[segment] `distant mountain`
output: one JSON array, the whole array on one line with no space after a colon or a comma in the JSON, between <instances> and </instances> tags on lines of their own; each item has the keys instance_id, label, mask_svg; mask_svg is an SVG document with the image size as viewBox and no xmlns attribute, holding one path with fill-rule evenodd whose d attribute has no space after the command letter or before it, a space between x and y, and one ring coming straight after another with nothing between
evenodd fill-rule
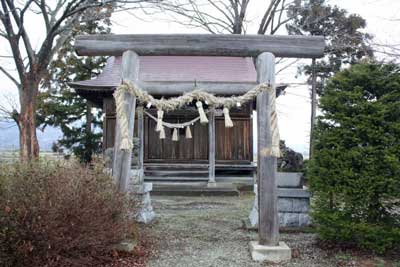
<instances>
[{"instance_id":1,"label":"distant mountain","mask_svg":"<svg viewBox=\"0 0 400 267\"><path fill-rule=\"evenodd\" d=\"M12 122L0 122L0 150L13 150L19 148L19 132L18 128L16 124ZM44 132L37 130L37 134L41 151L50 151L52 144L62 136L62 133L60 129L52 127L46 127Z\"/></svg>"}]
</instances>

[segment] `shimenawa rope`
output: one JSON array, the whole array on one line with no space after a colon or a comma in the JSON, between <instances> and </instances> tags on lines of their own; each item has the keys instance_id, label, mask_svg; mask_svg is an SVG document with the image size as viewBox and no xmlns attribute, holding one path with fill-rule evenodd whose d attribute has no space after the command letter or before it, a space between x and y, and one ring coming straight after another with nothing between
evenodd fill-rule
<instances>
[{"instance_id":1,"label":"shimenawa rope","mask_svg":"<svg viewBox=\"0 0 400 267\"><path fill-rule=\"evenodd\" d=\"M157 123L156 130L160 132L160 139L166 138L162 120L164 111L171 111L182 107L193 102L195 99L198 110L201 123L206 123L208 120L203 108L201 100L207 102L209 106L215 107L224 107L223 111L225 118L225 127L232 127L233 123L229 115L229 109L235 105L239 106L244 103L254 99L260 93L264 91L269 91L271 107L271 121L272 147L269 147L259 152L266 155L270 155L280 157L279 140L279 134L275 104L276 100L275 91L273 87L265 83L258 85L244 94L239 96L225 97L219 97L205 91L198 89L186 93L181 96L167 99L156 99L146 91L143 90L128 81L124 81L117 89L114 94L116 105L117 116L119 123L122 139L120 149L132 149L132 141L129 135L127 115L124 106L124 94L129 93L137 98L140 102L154 105L158 110ZM178 140L177 134L174 130L173 139Z\"/></svg>"}]
</instances>

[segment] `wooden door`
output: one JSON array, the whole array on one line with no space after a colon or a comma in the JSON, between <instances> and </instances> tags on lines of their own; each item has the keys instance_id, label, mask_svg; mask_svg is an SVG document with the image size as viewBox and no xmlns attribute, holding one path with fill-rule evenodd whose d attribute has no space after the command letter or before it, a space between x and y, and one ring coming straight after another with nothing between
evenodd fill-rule
<instances>
[{"instance_id":1,"label":"wooden door","mask_svg":"<svg viewBox=\"0 0 400 267\"><path fill-rule=\"evenodd\" d=\"M225 128L224 117L216 117L216 161L222 163L233 162L238 163L242 162L244 163L252 161L252 118L248 117L242 117L232 118L233 124L234 122L234 127L230 128Z\"/></svg>"},{"instance_id":2,"label":"wooden door","mask_svg":"<svg viewBox=\"0 0 400 267\"><path fill-rule=\"evenodd\" d=\"M156 123L153 119L145 118L145 160L148 162L190 162L207 161L208 157L208 125L203 125L198 122L191 126L191 130L193 139L185 139L185 129L179 129L179 141L172 141L172 129L165 128L166 138L161 140L159 137L159 132L155 132ZM186 117L182 118L166 117L163 121L174 123L189 121L192 118Z\"/></svg>"}]
</instances>

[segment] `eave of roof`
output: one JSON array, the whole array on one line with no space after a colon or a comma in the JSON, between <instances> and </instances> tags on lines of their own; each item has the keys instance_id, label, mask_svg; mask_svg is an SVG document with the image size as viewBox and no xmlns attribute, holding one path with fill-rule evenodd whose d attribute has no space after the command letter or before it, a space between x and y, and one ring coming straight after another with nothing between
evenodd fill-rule
<instances>
[{"instance_id":1,"label":"eave of roof","mask_svg":"<svg viewBox=\"0 0 400 267\"><path fill-rule=\"evenodd\" d=\"M177 56L140 56L139 80L143 82L175 82L179 83L184 82L193 82L238 83L256 83L256 73L253 62L251 58L219 57L199 57ZM69 83L73 87L112 88L118 86L121 82L121 57L110 57L107 62L106 66L101 74L94 79Z\"/></svg>"},{"instance_id":2,"label":"eave of roof","mask_svg":"<svg viewBox=\"0 0 400 267\"><path fill-rule=\"evenodd\" d=\"M140 66L138 86L143 89L154 95L161 96L168 96L179 95L192 90L196 87L218 95L238 95L246 92L257 85L256 78L256 73L253 62L251 58L208 57L156 57L148 56L146 57L140 57ZM111 96L114 91L121 83L121 57L110 57L107 61L107 63L101 74L93 79L68 83L76 90L78 94L99 106L102 106L102 98ZM278 97L288 86L284 84L278 84L276 93Z\"/></svg>"}]
</instances>

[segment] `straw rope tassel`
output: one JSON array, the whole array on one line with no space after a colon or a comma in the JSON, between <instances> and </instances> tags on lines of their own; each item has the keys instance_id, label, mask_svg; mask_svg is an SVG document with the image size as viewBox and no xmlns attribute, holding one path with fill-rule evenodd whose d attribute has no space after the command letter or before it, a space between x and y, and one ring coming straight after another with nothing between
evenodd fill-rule
<instances>
[{"instance_id":1,"label":"straw rope tassel","mask_svg":"<svg viewBox=\"0 0 400 267\"><path fill-rule=\"evenodd\" d=\"M185 135L186 139L192 139L192 135L191 131L190 126L187 126L186 129Z\"/></svg>"},{"instance_id":2,"label":"straw rope tassel","mask_svg":"<svg viewBox=\"0 0 400 267\"><path fill-rule=\"evenodd\" d=\"M196 107L197 106L200 118L200 123L204 124L209 122L208 121L208 120L203 108L202 102L201 101L197 101L196 103Z\"/></svg>"},{"instance_id":3,"label":"straw rope tassel","mask_svg":"<svg viewBox=\"0 0 400 267\"><path fill-rule=\"evenodd\" d=\"M229 109L226 107L224 107L223 110L223 112L225 120L225 127L229 128L233 127L233 123L230 117L229 113Z\"/></svg>"},{"instance_id":4,"label":"straw rope tassel","mask_svg":"<svg viewBox=\"0 0 400 267\"><path fill-rule=\"evenodd\" d=\"M162 124L165 127L173 129L174 128L184 128L188 126L192 125L199 120L200 120L200 118L199 116L189 121L182 123L171 123L163 121ZM155 117L149 113L145 111L144 110L144 114L146 114L146 115L157 123L157 117Z\"/></svg>"},{"instance_id":5,"label":"straw rope tassel","mask_svg":"<svg viewBox=\"0 0 400 267\"><path fill-rule=\"evenodd\" d=\"M156 131L159 132L160 132L163 127L162 122L163 116L164 114L163 110L157 110L157 120Z\"/></svg>"},{"instance_id":6,"label":"straw rope tassel","mask_svg":"<svg viewBox=\"0 0 400 267\"><path fill-rule=\"evenodd\" d=\"M165 139L166 138L164 126L163 128L162 126L159 134L159 138L161 139Z\"/></svg>"},{"instance_id":7,"label":"straw rope tassel","mask_svg":"<svg viewBox=\"0 0 400 267\"><path fill-rule=\"evenodd\" d=\"M178 137L178 129L176 128L173 129L172 141L178 141L179 140Z\"/></svg>"},{"instance_id":8,"label":"straw rope tassel","mask_svg":"<svg viewBox=\"0 0 400 267\"><path fill-rule=\"evenodd\" d=\"M272 90L272 93L270 93L271 113L271 128L272 140L271 155L277 157L281 157L280 144L280 136L278 124L278 119L276 109L276 97L275 90Z\"/></svg>"},{"instance_id":9,"label":"straw rope tassel","mask_svg":"<svg viewBox=\"0 0 400 267\"><path fill-rule=\"evenodd\" d=\"M120 89L115 91L114 96L116 104L116 108L118 123L120 128L121 138L120 149L123 150L129 150L133 148L133 144L131 139L129 135L127 114L126 114L125 110L124 89Z\"/></svg>"}]
</instances>

